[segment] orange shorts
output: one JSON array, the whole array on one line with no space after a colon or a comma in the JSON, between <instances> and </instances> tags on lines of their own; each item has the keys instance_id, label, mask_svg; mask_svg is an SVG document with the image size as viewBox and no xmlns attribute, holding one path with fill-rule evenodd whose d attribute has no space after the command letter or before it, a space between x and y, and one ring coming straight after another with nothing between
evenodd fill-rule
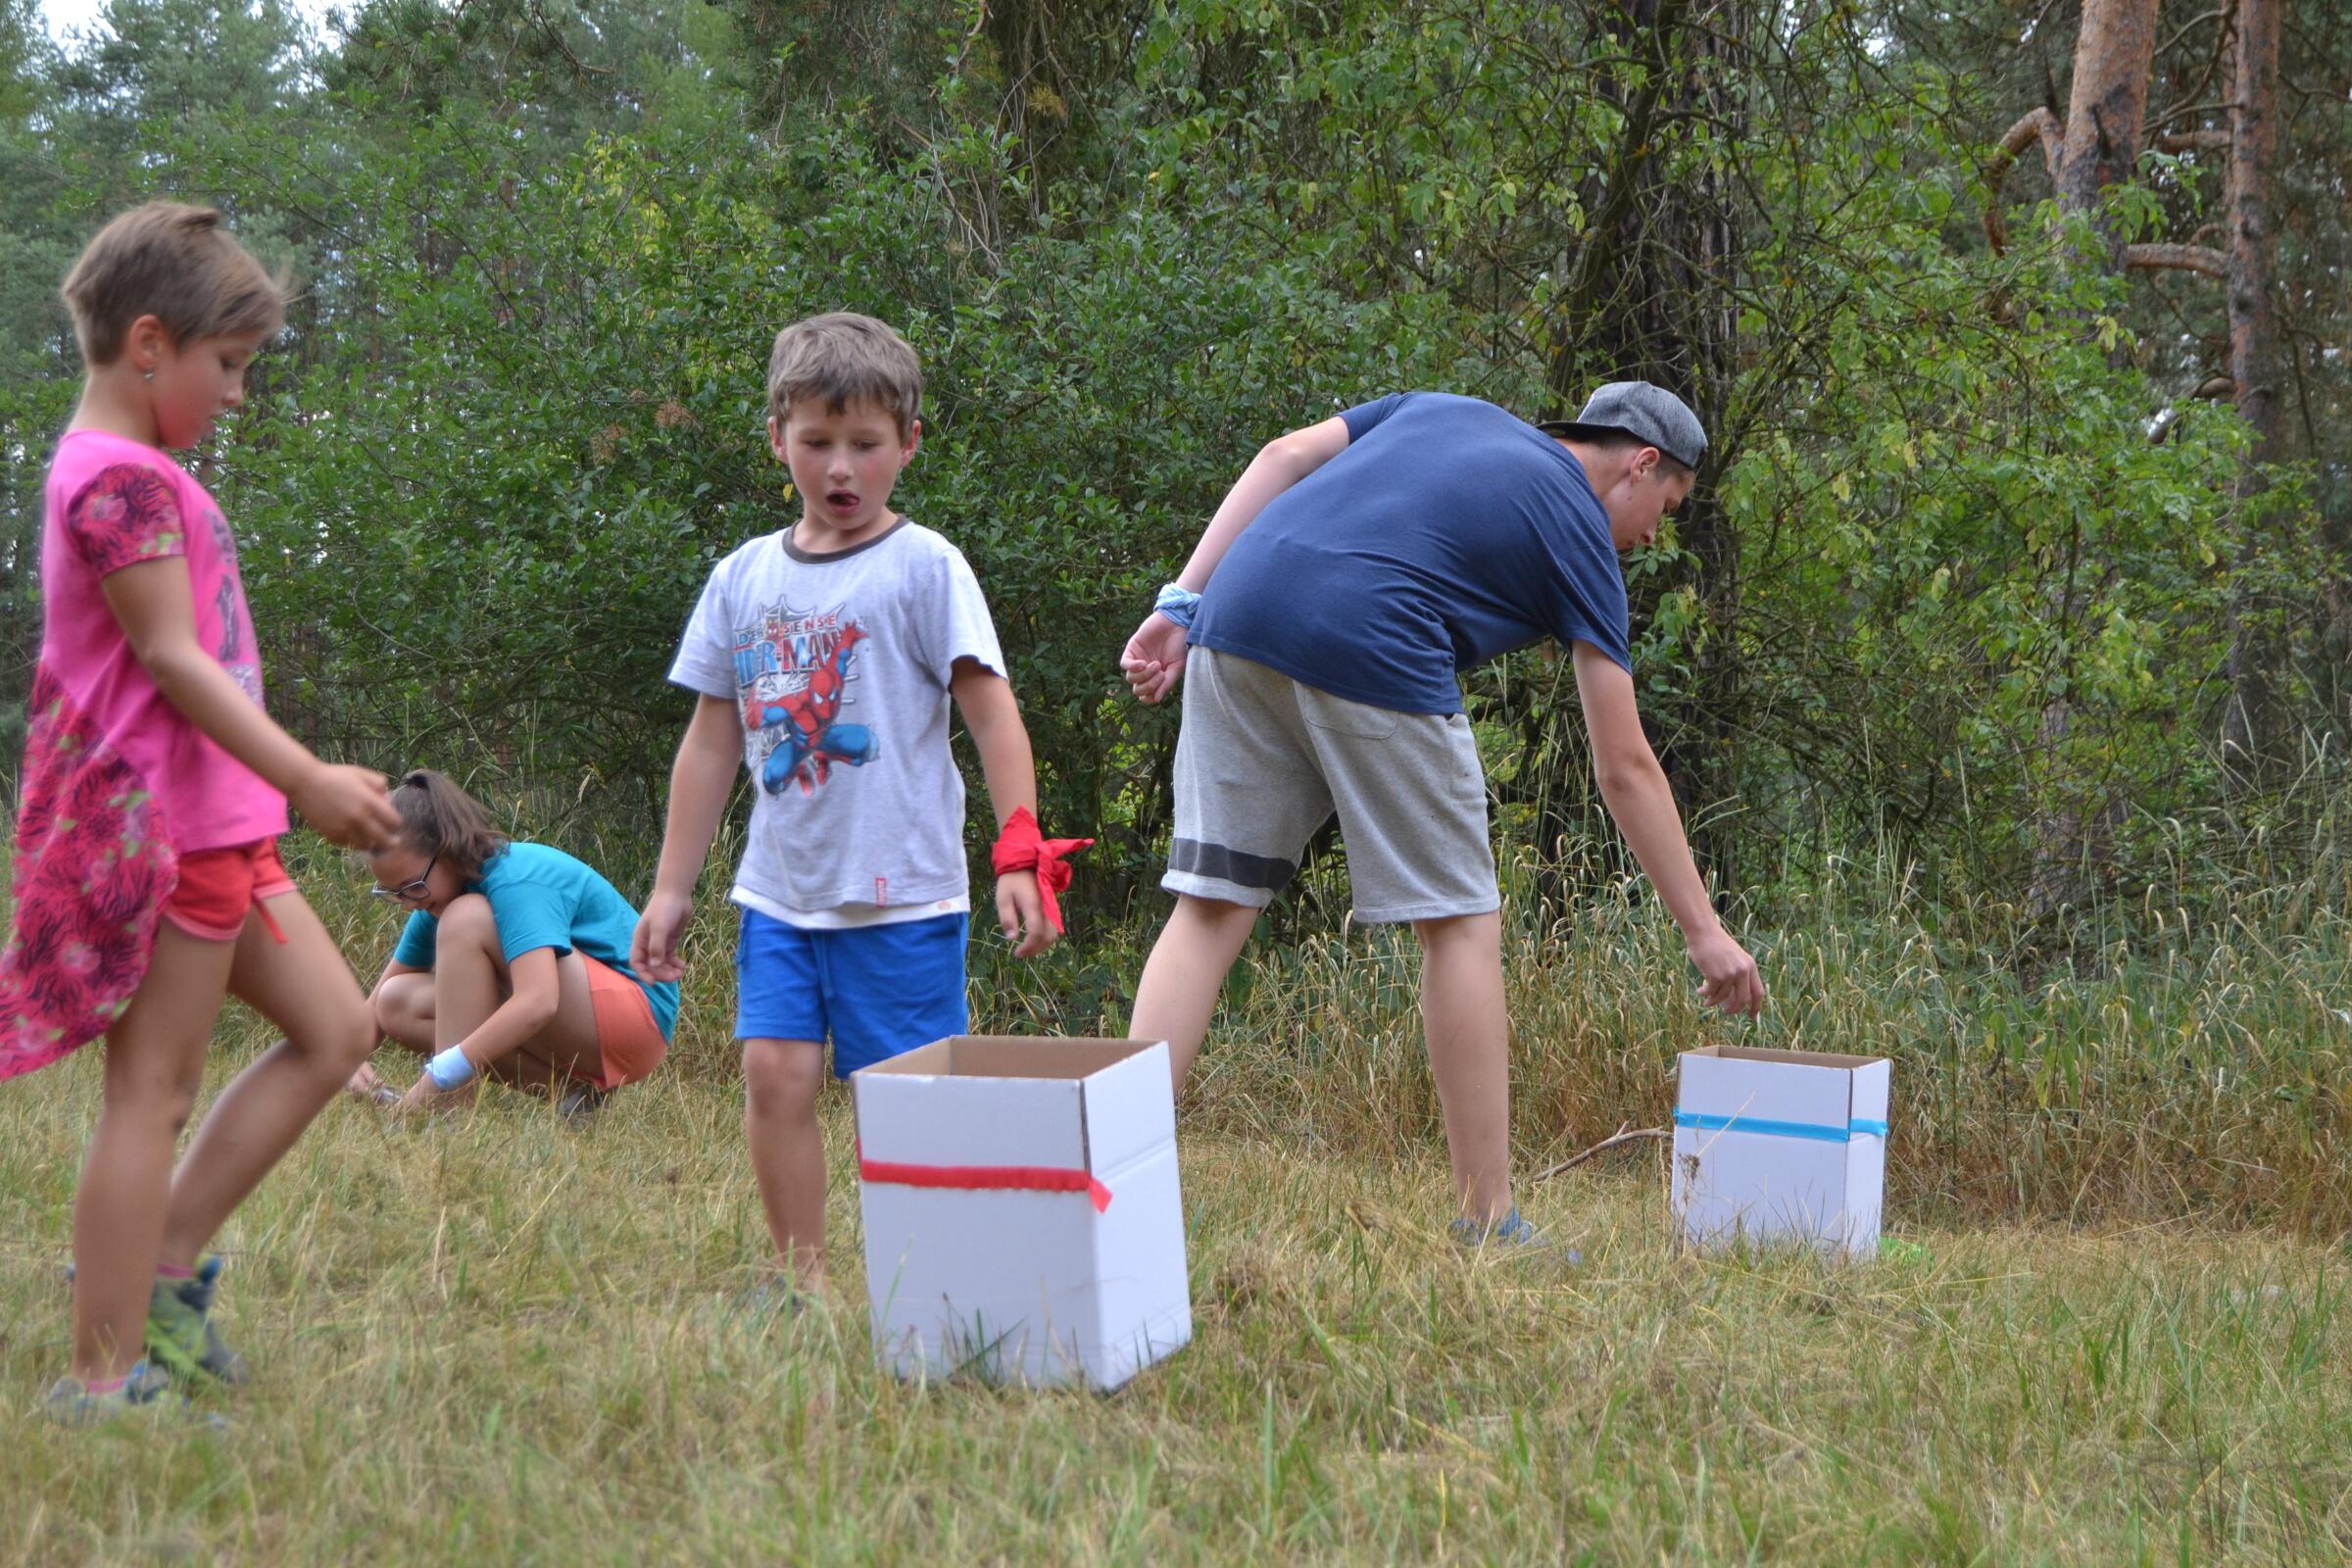
<instances>
[{"instance_id":1,"label":"orange shorts","mask_svg":"<svg viewBox=\"0 0 2352 1568\"><path fill-rule=\"evenodd\" d=\"M666 1054L667 1046L644 990L633 979L586 954L578 954L587 974L603 1070L596 1083L608 1091L646 1077Z\"/></svg>"},{"instance_id":2,"label":"orange shorts","mask_svg":"<svg viewBox=\"0 0 2352 1568\"><path fill-rule=\"evenodd\" d=\"M206 940L230 942L240 937L249 913L257 913L271 936L281 944L287 939L262 901L296 889L282 863L274 837L243 845L196 852L179 858L177 883L162 913L187 934Z\"/></svg>"}]
</instances>

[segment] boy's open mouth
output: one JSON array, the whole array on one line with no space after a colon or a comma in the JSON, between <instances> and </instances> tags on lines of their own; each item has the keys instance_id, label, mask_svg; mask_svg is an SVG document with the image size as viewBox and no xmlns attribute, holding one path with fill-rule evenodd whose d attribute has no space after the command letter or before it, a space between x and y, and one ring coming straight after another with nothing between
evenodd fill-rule
<instances>
[{"instance_id":1,"label":"boy's open mouth","mask_svg":"<svg viewBox=\"0 0 2352 1568\"><path fill-rule=\"evenodd\" d=\"M854 511L860 500L857 493L844 490L835 490L827 493L827 501L830 506L839 511Z\"/></svg>"}]
</instances>

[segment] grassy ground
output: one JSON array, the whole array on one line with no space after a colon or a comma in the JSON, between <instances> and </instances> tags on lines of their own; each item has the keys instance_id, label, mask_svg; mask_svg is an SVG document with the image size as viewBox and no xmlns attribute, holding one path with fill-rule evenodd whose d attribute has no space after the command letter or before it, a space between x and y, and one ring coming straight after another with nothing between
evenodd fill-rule
<instances>
[{"instance_id":1,"label":"grassy ground","mask_svg":"<svg viewBox=\"0 0 2352 1568\"><path fill-rule=\"evenodd\" d=\"M225 1435L74 1434L11 1419L0 1560L15 1561L1460 1561L2322 1562L2352 1554L2352 1266L2323 1232L2342 1189L2275 1156L2272 1182L2199 1198L2248 1124L2206 1108L2303 1091L2282 1130L2331 1138L2333 1112L2308 1103L2342 1045L2318 1012L2347 958L2335 926L2264 957L2217 945L2111 975L2008 988L1901 945L1784 937L1774 1038L1897 1054L1896 1217L1925 1258L1834 1271L1798 1255L1683 1258L1668 1246L1660 1167L1647 1148L1527 1189L1528 1210L1585 1249L1582 1269L1465 1260L1438 1239L1446 1180L1399 952L1360 938L1267 954L1234 1003L1181 1133L1198 1334L1195 1345L1113 1398L895 1384L868 1364L845 1100L828 1106L837 1286L829 1307L760 1328L722 1310L764 1249L724 1046L724 931L711 925L673 1067L579 1128L507 1094L431 1132L395 1131L362 1105L336 1105L225 1235L224 1327L260 1367ZM1674 1045L1702 1036L1654 932L1632 915L1513 956L1527 1162L1667 1105ZM66 1207L97 1096L96 1053L0 1090L0 1388L21 1415L66 1359ZM1020 983L981 965L982 1024L1047 1026L1085 973L1076 957ZM2015 1016L2072 1054L2009 1050L1979 1077L1988 1019ZM331 888L322 899L358 956L381 952L381 919ZM256 1023L225 1018L215 1082L262 1043ZM2235 1039L2241 1077L2196 1101L2205 1056ZM2022 1149L1973 1148L2010 1124L2082 1130ZM2127 1068L2132 1030L2165 1030L2138 1079ZM2129 1129L2180 1126L2177 1148Z\"/></svg>"}]
</instances>

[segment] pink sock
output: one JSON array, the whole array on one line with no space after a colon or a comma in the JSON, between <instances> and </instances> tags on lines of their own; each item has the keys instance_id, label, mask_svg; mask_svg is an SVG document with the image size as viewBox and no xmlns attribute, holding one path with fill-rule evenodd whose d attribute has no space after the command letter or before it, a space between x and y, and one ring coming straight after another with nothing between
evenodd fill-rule
<instances>
[{"instance_id":1,"label":"pink sock","mask_svg":"<svg viewBox=\"0 0 2352 1568\"><path fill-rule=\"evenodd\" d=\"M193 1278L193 1272L190 1268L168 1264L159 1264L156 1271L158 1278L175 1281L185 1281Z\"/></svg>"},{"instance_id":2,"label":"pink sock","mask_svg":"<svg viewBox=\"0 0 2352 1568\"><path fill-rule=\"evenodd\" d=\"M85 1384L85 1391L92 1396L102 1396L121 1391L127 1385L128 1372L110 1380L102 1382L94 1381Z\"/></svg>"}]
</instances>

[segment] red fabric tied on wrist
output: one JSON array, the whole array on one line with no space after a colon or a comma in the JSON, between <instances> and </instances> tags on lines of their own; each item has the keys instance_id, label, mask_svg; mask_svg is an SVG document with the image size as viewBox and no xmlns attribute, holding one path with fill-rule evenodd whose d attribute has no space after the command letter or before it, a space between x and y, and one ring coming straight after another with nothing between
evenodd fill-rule
<instances>
[{"instance_id":1,"label":"red fabric tied on wrist","mask_svg":"<svg viewBox=\"0 0 2352 1568\"><path fill-rule=\"evenodd\" d=\"M1006 820L992 850L992 865L997 874L1022 870L1035 871L1046 917L1057 935L1064 930L1057 896L1071 885L1073 870L1061 858L1094 845L1094 838L1045 840L1031 810L1021 807Z\"/></svg>"}]
</instances>

